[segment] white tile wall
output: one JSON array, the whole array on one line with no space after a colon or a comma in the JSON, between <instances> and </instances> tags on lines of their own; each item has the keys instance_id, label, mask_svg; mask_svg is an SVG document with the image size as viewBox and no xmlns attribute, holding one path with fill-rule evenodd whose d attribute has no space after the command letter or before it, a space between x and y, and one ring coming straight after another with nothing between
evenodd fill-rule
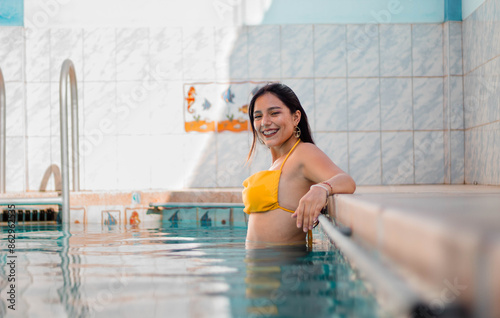
<instances>
[{"instance_id":1,"label":"white tile wall","mask_svg":"<svg viewBox=\"0 0 500 318\"><path fill-rule=\"evenodd\" d=\"M461 141L481 140L477 133L463 133L463 129L500 116L496 94L490 94L471 105L473 96L484 96L491 87L480 84L479 77L494 79L496 63L465 75L462 93L462 23L449 23L443 30L443 25L266 25L236 28L232 27L104 28L27 30L20 28L0 28L0 37L7 46L0 47L0 61L7 83L9 140L28 138L26 143L20 142L11 152L28 158L27 167L9 158L7 170L12 184L8 189L33 189L49 164L59 162L59 101L58 86L60 67L64 58L71 58L75 64L79 83L82 189L118 189L240 186L245 175L269 167L270 157L266 149L259 146L252 165L235 171L234 178L228 178L223 169L240 157L244 163L252 138L244 133L201 134L184 132L184 84L193 82L218 83L234 80L242 81L277 80L289 85L297 94L306 111L318 145L343 169L351 173L359 184L443 183L445 166L451 168L451 182L460 183L464 173L471 179L476 173L467 171L472 154L468 148L460 149ZM417 157L419 145L436 138L441 142L435 153ZM452 153L444 163L444 130L449 122L453 130L451 139ZM464 24L464 56L474 52L467 46L473 40L466 20ZM398 168L407 161L413 151L415 156L415 165L401 173ZM159 155L143 155L156 148ZM225 148L236 148L234 152L226 153ZM466 159L462 162L459 155L463 152ZM446 65L450 75L443 73ZM39 161L34 154L42 154Z\"/></svg>"}]
</instances>

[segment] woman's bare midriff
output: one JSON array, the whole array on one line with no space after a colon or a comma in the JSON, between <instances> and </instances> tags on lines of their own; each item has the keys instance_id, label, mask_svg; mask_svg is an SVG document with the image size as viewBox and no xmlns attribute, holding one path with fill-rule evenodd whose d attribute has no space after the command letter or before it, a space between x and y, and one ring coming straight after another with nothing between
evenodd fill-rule
<instances>
[{"instance_id":1,"label":"woman's bare midriff","mask_svg":"<svg viewBox=\"0 0 500 318\"><path fill-rule=\"evenodd\" d=\"M301 228L296 228L296 219L292 218L291 213L280 209L270 210L272 211L251 213L249 217L247 235L247 242L271 243L284 244L304 243L305 241L306 235Z\"/></svg>"}]
</instances>

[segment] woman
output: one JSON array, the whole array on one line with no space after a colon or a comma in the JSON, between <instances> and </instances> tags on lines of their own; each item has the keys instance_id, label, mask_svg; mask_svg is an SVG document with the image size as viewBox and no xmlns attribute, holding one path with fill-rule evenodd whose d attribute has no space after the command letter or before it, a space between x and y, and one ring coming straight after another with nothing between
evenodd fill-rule
<instances>
[{"instance_id":1,"label":"woman","mask_svg":"<svg viewBox=\"0 0 500 318\"><path fill-rule=\"evenodd\" d=\"M257 139L271 151L273 161L269 170L261 171L244 180L243 200L245 207L244 212L249 214L247 237L247 243L279 243L292 244L305 242L306 234L313 226L326 203L329 196L335 193L354 193L356 186L354 180L333 163L313 142L306 114L294 92L284 84L273 83L260 88L251 99L248 111L253 134L253 141L247 160L251 158L255 150Z\"/></svg>"}]
</instances>

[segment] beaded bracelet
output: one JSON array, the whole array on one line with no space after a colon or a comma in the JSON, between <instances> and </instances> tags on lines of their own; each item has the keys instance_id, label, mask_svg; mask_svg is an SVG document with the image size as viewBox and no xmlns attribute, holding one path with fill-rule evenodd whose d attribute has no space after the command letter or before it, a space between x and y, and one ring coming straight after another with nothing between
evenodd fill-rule
<instances>
[{"instance_id":1,"label":"beaded bracelet","mask_svg":"<svg viewBox=\"0 0 500 318\"><path fill-rule=\"evenodd\" d=\"M333 194L333 188L331 184L326 181L320 183L325 184L329 186L330 190L330 195Z\"/></svg>"},{"instance_id":2,"label":"beaded bracelet","mask_svg":"<svg viewBox=\"0 0 500 318\"><path fill-rule=\"evenodd\" d=\"M324 189L327 193L327 198L330 194L328 188L327 188L324 186L320 184L313 184L315 185L311 185L310 189L314 187L320 187Z\"/></svg>"},{"instance_id":3,"label":"beaded bracelet","mask_svg":"<svg viewBox=\"0 0 500 318\"><path fill-rule=\"evenodd\" d=\"M329 192L328 189L326 187L320 184L313 184L315 185L311 185L310 189L312 189L314 187L318 187L323 188L326 192L326 196L325 207L328 203Z\"/></svg>"}]
</instances>

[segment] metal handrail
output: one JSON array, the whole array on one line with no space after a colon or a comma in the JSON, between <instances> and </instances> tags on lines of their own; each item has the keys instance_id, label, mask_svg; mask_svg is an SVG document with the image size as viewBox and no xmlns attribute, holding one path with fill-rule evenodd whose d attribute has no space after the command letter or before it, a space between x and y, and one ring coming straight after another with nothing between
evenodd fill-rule
<instances>
[{"instance_id":1,"label":"metal handrail","mask_svg":"<svg viewBox=\"0 0 500 318\"><path fill-rule=\"evenodd\" d=\"M79 191L79 150L78 121L78 102L76 76L74 65L71 60L67 59L62 64L60 79L60 124L61 146L61 164L62 186L62 222L65 223L69 222L69 210L70 206L69 187L69 180L68 129L68 108L67 104L68 94L68 83L70 87L71 106L72 128L72 158L73 180L73 191Z\"/></svg>"},{"instance_id":2,"label":"metal handrail","mask_svg":"<svg viewBox=\"0 0 500 318\"><path fill-rule=\"evenodd\" d=\"M60 120L61 154L62 196L54 198L32 198L0 199L0 205L8 205L12 204L25 205L33 205L56 204L61 206L62 214L61 218L63 225L68 225L70 220L69 217L70 208L69 185L69 180L68 129L68 107L67 103L68 95L68 83L70 88L72 125L72 150L73 186L73 191L79 191L79 150L78 121L78 104L76 75L74 65L71 60L66 59L62 65L60 80ZM6 118L2 115L2 121ZM2 160L3 165L6 160Z\"/></svg>"},{"instance_id":3,"label":"metal handrail","mask_svg":"<svg viewBox=\"0 0 500 318\"><path fill-rule=\"evenodd\" d=\"M4 80L3 75L1 68L0 69L0 193L5 193L6 189L6 97Z\"/></svg>"}]
</instances>

